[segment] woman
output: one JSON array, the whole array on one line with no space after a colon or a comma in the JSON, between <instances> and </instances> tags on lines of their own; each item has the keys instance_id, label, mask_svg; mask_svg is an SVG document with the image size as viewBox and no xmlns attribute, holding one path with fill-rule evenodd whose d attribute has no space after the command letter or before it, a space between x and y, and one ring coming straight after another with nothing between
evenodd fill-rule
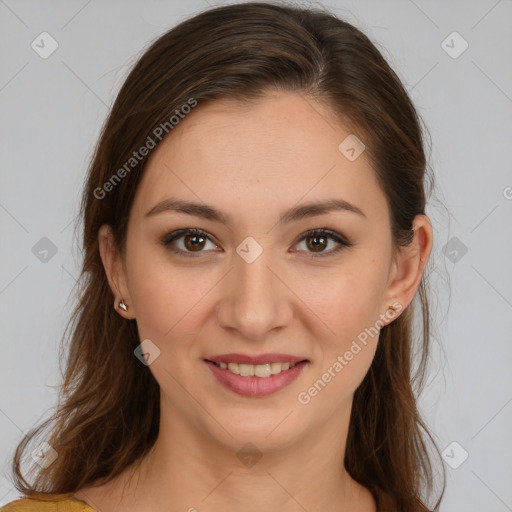
<instances>
[{"instance_id":1,"label":"woman","mask_svg":"<svg viewBox=\"0 0 512 512\"><path fill-rule=\"evenodd\" d=\"M6 506L3 511L20 510L112 511L329 510L414 512L438 509L440 498L428 507L434 481L427 443L432 441L418 411L412 383L422 381L429 349L429 317L424 273L432 246L432 226L425 212L426 161L420 120L402 84L371 41L356 28L326 12L266 3L248 3L211 9L184 22L157 39L136 64L119 93L97 145L83 194L84 247L81 298L71 322L70 349L58 412L19 444L13 464L16 487L26 497ZM31 484L23 477L20 461L28 443L53 420L51 433L34 453L36 480ZM418 373L412 375L413 301L416 297L423 320Z\"/></svg>"}]
</instances>

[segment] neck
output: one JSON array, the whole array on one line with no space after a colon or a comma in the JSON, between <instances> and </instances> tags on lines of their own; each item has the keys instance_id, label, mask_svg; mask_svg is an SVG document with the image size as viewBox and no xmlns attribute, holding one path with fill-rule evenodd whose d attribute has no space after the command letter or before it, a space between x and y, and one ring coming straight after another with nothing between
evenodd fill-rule
<instances>
[{"instance_id":1,"label":"neck","mask_svg":"<svg viewBox=\"0 0 512 512\"><path fill-rule=\"evenodd\" d=\"M233 449L234 442L226 443L215 442L203 429L191 427L191 422L179 421L183 417L167 405L160 409L169 412L161 414L159 437L149 453L140 463L125 471L108 490L108 504L88 489L77 495L102 512L171 510L194 512L217 512L221 510L242 510L246 512L255 512L271 508L281 512L314 511L336 512L348 510L352 512L375 512L375 503L369 491L353 480L345 469L343 464L349 416L331 418L322 428L287 444L279 437L279 427L251 442L246 439L237 443L246 450Z\"/></svg>"}]
</instances>

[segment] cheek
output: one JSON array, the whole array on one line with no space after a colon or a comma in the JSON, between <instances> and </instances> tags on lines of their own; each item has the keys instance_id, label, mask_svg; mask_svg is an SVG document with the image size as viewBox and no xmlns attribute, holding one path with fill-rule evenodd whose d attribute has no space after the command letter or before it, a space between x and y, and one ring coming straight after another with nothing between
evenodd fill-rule
<instances>
[{"instance_id":1,"label":"cheek","mask_svg":"<svg viewBox=\"0 0 512 512\"><path fill-rule=\"evenodd\" d=\"M321 275L317 272L314 278L306 272L303 273L298 294L315 314L316 321L314 354L318 364L312 366L312 373L308 389L304 389L306 399L318 396L318 404L322 403L329 407L335 403L339 405L350 399L352 395L363 379L372 363L379 337L379 320L381 312L382 296L385 289L387 273L386 261L375 262L370 251L366 256L361 252L356 257L348 259L336 269L329 270Z\"/></svg>"},{"instance_id":2,"label":"cheek","mask_svg":"<svg viewBox=\"0 0 512 512\"><path fill-rule=\"evenodd\" d=\"M343 275L335 279L331 279L329 288L320 296L309 298L316 303L311 309L317 312L322 321L316 321L317 325L324 325L314 333L315 343L313 350L314 357L309 378L297 396L299 404L311 404L316 411L341 410L351 402L353 394L361 383L369 369L374 357L379 337L379 330L375 323L379 315L379 296L370 285L375 284L368 274L364 275Z\"/></svg>"},{"instance_id":3,"label":"cheek","mask_svg":"<svg viewBox=\"0 0 512 512\"><path fill-rule=\"evenodd\" d=\"M342 347L366 329L374 326L381 313L383 295L385 291L387 266L383 263L377 263L369 258L365 258L363 254L358 254L342 263L338 268L324 269L321 274L317 271L309 273L305 271L294 281L297 294L315 315L318 324L322 326L323 340L331 340L336 347Z\"/></svg>"},{"instance_id":4,"label":"cheek","mask_svg":"<svg viewBox=\"0 0 512 512\"><path fill-rule=\"evenodd\" d=\"M191 268L185 268L174 266L166 255L153 250L139 250L134 247L130 253L131 257L127 262L127 270L129 277L129 287L141 339L146 338L158 340L162 342L167 338L183 331L193 318L195 309L199 307L201 299L213 285L213 277L209 276L207 272L199 274Z\"/></svg>"}]
</instances>

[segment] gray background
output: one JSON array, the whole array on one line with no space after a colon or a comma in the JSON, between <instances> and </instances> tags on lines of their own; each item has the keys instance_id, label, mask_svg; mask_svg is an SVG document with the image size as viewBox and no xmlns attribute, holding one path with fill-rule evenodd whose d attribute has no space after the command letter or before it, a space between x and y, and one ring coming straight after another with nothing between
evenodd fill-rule
<instances>
[{"instance_id":1,"label":"gray background","mask_svg":"<svg viewBox=\"0 0 512 512\"><path fill-rule=\"evenodd\" d=\"M370 35L402 79L429 128L434 143L430 163L437 177L437 192L428 212L435 223L435 244L431 269L436 344L427 389L421 398L421 407L443 453L448 485L442 511L487 512L512 511L512 342L512 226L512 4L511 0L451 1L355 1L333 0L324 4ZM73 229L83 177L103 120L127 72L149 42L186 17L220 1L42 1L0 0L0 153L2 157L0 197L1 252L0 281L0 311L2 344L0 414L1 448L0 505L18 498L7 478L8 463L23 432L33 427L55 405L60 377L58 348L72 301L70 292L78 274L80 255L74 244ZM45 60L30 46L34 40L39 52L51 50L51 40L41 32L46 31L58 42L58 49Z\"/></svg>"}]
</instances>

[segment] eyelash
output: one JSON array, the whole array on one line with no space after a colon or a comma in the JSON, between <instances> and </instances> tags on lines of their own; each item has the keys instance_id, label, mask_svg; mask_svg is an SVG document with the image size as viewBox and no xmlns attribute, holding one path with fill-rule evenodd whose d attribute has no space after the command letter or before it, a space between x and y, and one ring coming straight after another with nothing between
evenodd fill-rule
<instances>
[{"instance_id":1,"label":"eyelash","mask_svg":"<svg viewBox=\"0 0 512 512\"><path fill-rule=\"evenodd\" d=\"M336 248L326 252L315 253L310 251L309 255L314 258L330 256L337 253L345 248L355 245L341 235L328 229L323 228L309 231L305 233L297 240L296 244L297 244L308 238L321 237L329 238L339 244ZM161 239L161 243L167 248L173 252L186 257L198 257L203 251L199 251L195 254L191 251L184 251L180 249L173 248L170 244L174 241L185 236L190 235L199 236L205 238L214 243L206 232L196 228L187 228L172 232L166 235Z\"/></svg>"}]
</instances>

